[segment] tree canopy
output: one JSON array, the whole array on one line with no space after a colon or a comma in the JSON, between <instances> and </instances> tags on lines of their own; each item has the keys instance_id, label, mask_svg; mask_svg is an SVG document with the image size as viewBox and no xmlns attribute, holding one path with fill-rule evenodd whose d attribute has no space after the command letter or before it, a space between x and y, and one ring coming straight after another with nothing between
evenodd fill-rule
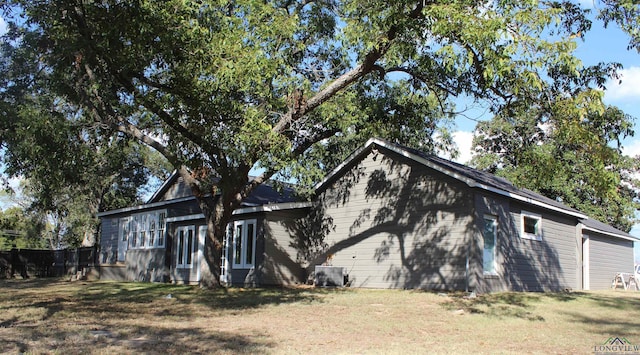
<instances>
[{"instance_id":1,"label":"tree canopy","mask_svg":"<svg viewBox=\"0 0 640 355\"><path fill-rule=\"evenodd\" d=\"M4 15L9 27L2 50L2 94L5 120L30 118L46 126L51 118L78 122L102 143L122 136L148 145L164 156L192 188L208 221L210 243L205 255L215 275L222 236L234 208L257 186L276 175L309 184L354 146L373 136L379 136L426 150L449 147L446 127L455 112L453 100L460 96L487 101L495 114L517 106L562 100L577 113L556 118L566 127L572 127L602 102L590 87L591 81L577 82L581 95L549 95L559 83L553 73L566 73L576 79L581 63L573 54L578 39L591 28L586 10L571 2L505 1L362 1L358 0L192 1L181 0L95 1L41 1L7 0ZM628 17L616 18L617 2L602 2L603 11L612 10L606 19L620 24L630 33L635 30ZM592 78L600 83L617 68L602 65ZM25 97L40 103L34 106L22 104Z\"/></svg>"},{"instance_id":2,"label":"tree canopy","mask_svg":"<svg viewBox=\"0 0 640 355\"><path fill-rule=\"evenodd\" d=\"M603 114L593 113L582 120L581 127L588 136L584 136L565 127L559 127L554 120L542 121L539 111L529 109L515 116L498 116L477 126L474 141L476 155L472 162L478 168L491 171L512 181L518 185L538 192L550 198L558 200L616 228L628 232L636 220L635 214L640 206L638 201L639 183L635 177L639 167L637 159L622 155L620 140L632 133L632 118L615 107L607 107Z\"/></svg>"}]
</instances>

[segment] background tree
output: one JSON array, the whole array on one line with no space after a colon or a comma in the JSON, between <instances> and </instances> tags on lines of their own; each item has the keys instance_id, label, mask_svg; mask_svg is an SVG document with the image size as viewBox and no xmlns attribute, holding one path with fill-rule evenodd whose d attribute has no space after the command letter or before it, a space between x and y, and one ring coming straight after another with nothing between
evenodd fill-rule
<instances>
[{"instance_id":1,"label":"background tree","mask_svg":"<svg viewBox=\"0 0 640 355\"><path fill-rule=\"evenodd\" d=\"M621 140L633 134L633 118L617 108L590 104L598 101L602 92L596 89L602 82L603 72L612 69L603 64L572 72L557 70L551 72L555 84L539 95L550 99L538 101L544 104L519 103L500 113L491 120L479 123L476 128L474 142L475 154L471 164L506 178L520 186L536 191L547 197L560 201L587 214L592 217L628 232L636 221L635 213L640 206L638 202L639 182L633 177L639 168L637 160L623 155ZM578 108L570 97L583 97L586 104Z\"/></svg>"},{"instance_id":2,"label":"background tree","mask_svg":"<svg viewBox=\"0 0 640 355\"><path fill-rule=\"evenodd\" d=\"M520 102L533 104L542 98L539 93L554 84L548 73L556 66L571 72L581 66L573 55L574 41L591 27L584 10L569 2L403 1L294 1L97 1L13 1L4 4L9 31L4 43L3 100L21 107L24 95L38 99L43 91L52 98L28 116L41 121L49 116L82 122L106 140L121 134L148 145L164 156L193 190L208 223L208 235L205 254L210 273L203 269L205 283L217 283L221 241L232 211L258 185L278 174L307 184L350 149L375 134L427 150L438 146L433 134L443 127L441 118L450 119L452 100L462 94L477 100L488 100L495 113ZM582 109L591 96L566 97ZM581 114L566 120L580 120ZM249 179L252 169L257 176Z\"/></svg>"},{"instance_id":3,"label":"background tree","mask_svg":"<svg viewBox=\"0 0 640 355\"><path fill-rule=\"evenodd\" d=\"M15 206L0 212L0 250L9 250L13 248L47 248L48 242L43 236L46 229L46 220L43 215L37 213L25 211L21 207Z\"/></svg>"},{"instance_id":4,"label":"background tree","mask_svg":"<svg viewBox=\"0 0 640 355\"><path fill-rule=\"evenodd\" d=\"M139 187L146 184L150 176L167 177L169 168L164 160L158 159L148 147L127 139L122 135L104 136L104 131L75 118L58 97L42 88L35 94L23 90L15 82L14 86L9 85L11 98L3 103L4 115L0 116L0 138L4 152L2 157L5 175L24 179L20 207L46 217L52 228L43 232L51 248L71 247L93 244L98 224L96 212L133 205L141 201Z\"/></svg>"}]
</instances>

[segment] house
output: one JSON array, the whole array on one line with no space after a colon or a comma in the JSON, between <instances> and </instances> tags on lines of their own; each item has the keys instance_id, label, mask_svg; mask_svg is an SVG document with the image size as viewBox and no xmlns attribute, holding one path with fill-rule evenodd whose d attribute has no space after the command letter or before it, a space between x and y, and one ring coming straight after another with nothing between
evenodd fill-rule
<instances>
[{"instance_id":1,"label":"house","mask_svg":"<svg viewBox=\"0 0 640 355\"><path fill-rule=\"evenodd\" d=\"M156 192L146 204L98 213L101 223L99 264L101 279L196 284L200 283L205 246L206 224L198 204L190 189L175 172ZM224 244L224 258L221 265L222 281L228 283L259 285L289 284L298 282L304 278L304 270L297 262L288 259L290 254L295 255L288 245L288 238L295 225L292 221L307 214L309 203L297 201L291 189L286 187L281 193L268 184L262 184L234 211L229 234ZM286 243L281 247L268 236L286 236Z\"/></svg>"},{"instance_id":2,"label":"house","mask_svg":"<svg viewBox=\"0 0 640 355\"><path fill-rule=\"evenodd\" d=\"M518 188L505 179L409 148L378 139L371 139L325 177L316 187L316 193L311 202L297 202L292 193L280 195L269 186L261 186L234 213L223 251L222 280L231 284L272 285L304 283L317 264L342 267L349 285L354 287L471 290L482 292L509 290L535 291L609 288L615 273L633 271L633 243L636 239L628 234L589 218L581 212L528 190ZM101 249L102 256L101 275L107 278L198 283L202 254L204 219L188 189L176 176L172 176L146 205L100 213L102 224Z\"/></svg>"}]
</instances>

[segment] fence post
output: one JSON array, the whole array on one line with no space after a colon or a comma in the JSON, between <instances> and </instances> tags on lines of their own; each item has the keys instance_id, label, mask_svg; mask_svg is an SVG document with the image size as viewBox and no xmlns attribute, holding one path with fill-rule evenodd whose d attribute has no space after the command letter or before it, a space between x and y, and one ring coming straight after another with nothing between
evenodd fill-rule
<instances>
[{"instance_id":1,"label":"fence post","mask_svg":"<svg viewBox=\"0 0 640 355\"><path fill-rule=\"evenodd\" d=\"M16 248L12 248L11 250L10 257L10 266L11 264L10 273L10 277L13 278L14 278L15 272L15 265L17 258L17 250Z\"/></svg>"}]
</instances>

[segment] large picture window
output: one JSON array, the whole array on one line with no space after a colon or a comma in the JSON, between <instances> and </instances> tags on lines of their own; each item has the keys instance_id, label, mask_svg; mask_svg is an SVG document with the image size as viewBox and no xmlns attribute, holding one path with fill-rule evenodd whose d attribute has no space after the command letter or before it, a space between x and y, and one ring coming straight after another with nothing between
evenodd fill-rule
<instances>
[{"instance_id":1,"label":"large picture window","mask_svg":"<svg viewBox=\"0 0 640 355\"><path fill-rule=\"evenodd\" d=\"M247 269L253 267L255 262L256 234L256 220L234 221L233 238L233 267L238 269L247 268Z\"/></svg>"},{"instance_id":2,"label":"large picture window","mask_svg":"<svg viewBox=\"0 0 640 355\"><path fill-rule=\"evenodd\" d=\"M528 212L522 211L521 214L521 238L542 241L542 218L540 215Z\"/></svg>"},{"instance_id":3,"label":"large picture window","mask_svg":"<svg viewBox=\"0 0 640 355\"><path fill-rule=\"evenodd\" d=\"M483 268L484 274L489 275L496 275L496 253L497 231L497 218L494 216L488 216L488 215L484 217L483 240L484 244L483 249Z\"/></svg>"},{"instance_id":4,"label":"large picture window","mask_svg":"<svg viewBox=\"0 0 640 355\"><path fill-rule=\"evenodd\" d=\"M128 241L128 245L129 249L155 248L164 247L165 239L165 229L166 211L155 211L133 215L124 220L125 226L122 230L122 241Z\"/></svg>"}]
</instances>

